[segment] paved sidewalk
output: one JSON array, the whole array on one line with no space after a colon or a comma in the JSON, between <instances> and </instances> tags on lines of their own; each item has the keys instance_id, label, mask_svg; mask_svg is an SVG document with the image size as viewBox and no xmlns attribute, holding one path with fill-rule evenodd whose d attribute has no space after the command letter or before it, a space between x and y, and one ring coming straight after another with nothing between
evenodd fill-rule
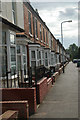
<instances>
[{"instance_id":1,"label":"paved sidewalk","mask_svg":"<svg viewBox=\"0 0 80 120\"><path fill-rule=\"evenodd\" d=\"M76 64L74 64L71 62L66 66L65 73L62 73L57 80L55 84L50 90L44 100L40 106L37 110L36 114L31 116L31 118L78 118L78 67L77 69Z\"/></svg>"}]
</instances>

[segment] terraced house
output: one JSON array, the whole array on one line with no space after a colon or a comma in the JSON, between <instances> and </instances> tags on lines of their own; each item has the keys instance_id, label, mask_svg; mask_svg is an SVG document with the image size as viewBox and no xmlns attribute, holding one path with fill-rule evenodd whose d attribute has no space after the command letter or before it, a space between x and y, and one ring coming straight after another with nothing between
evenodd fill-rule
<instances>
[{"instance_id":1,"label":"terraced house","mask_svg":"<svg viewBox=\"0 0 80 120\"><path fill-rule=\"evenodd\" d=\"M39 14L37 8L35 11L29 2L16 2L10 1L12 2L1 2L0 15L0 19L2 28L1 37L2 35L0 42L0 52L1 50L0 57L1 61L0 66L1 70L0 68L0 78L2 81L1 87L20 87L21 84L27 82L25 83L29 83L33 78L33 80L35 79L35 75L37 74L37 75L39 79L45 75L45 71L47 71L48 74L50 70L53 72L58 71L62 61L62 45L54 36L50 31L46 24L41 18ZM66 51L65 54L64 60L65 62L67 58L66 55ZM35 73L35 72L38 72L36 74Z\"/></svg>"},{"instance_id":2,"label":"terraced house","mask_svg":"<svg viewBox=\"0 0 80 120\"><path fill-rule=\"evenodd\" d=\"M16 78L14 82L14 74L17 79L17 65L18 67L17 60L17 51L16 34L18 32L22 32L24 31L24 27L23 12L23 3L21 2L14 2L10 1L12 2L1 2L0 19L1 31L0 33L2 37L0 37L0 60L1 58L0 63L0 79L2 80L1 85L3 87L15 87L15 83L17 87L18 82L17 84L17 80ZM12 82L11 84L11 81L7 80L12 80ZM20 13L20 9L21 11L21 16ZM8 83L6 82L8 81Z\"/></svg>"}]
</instances>

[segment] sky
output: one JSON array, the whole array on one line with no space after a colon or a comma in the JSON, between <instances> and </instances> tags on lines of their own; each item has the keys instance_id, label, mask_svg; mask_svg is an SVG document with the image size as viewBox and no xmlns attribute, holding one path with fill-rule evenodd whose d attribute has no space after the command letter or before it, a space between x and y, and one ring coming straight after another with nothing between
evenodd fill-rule
<instances>
[{"instance_id":1,"label":"sky","mask_svg":"<svg viewBox=\"0 0 80 120\"><path fill-rule=\"evenodd\" d=\"M72 20L72 22L68 23L70 22L63 23L63 27L62 25L63 31L63 42L64 40L63 44L65 48L68 48L70 44L76 43L74 44L78 45L78 3L77 1L73 2L74 1L68 2L55 2L49 1L51 2L47 1L47 3L45 0L42 2L41 2L38 0L34 0L34 3L33 0L30 0L31 4L32 5L34 9L38 9L39 14L42 19L46 24L56 39L59 39L61 43L61 22L62 22L66 20Z\"/></svg>"}]
</instances>

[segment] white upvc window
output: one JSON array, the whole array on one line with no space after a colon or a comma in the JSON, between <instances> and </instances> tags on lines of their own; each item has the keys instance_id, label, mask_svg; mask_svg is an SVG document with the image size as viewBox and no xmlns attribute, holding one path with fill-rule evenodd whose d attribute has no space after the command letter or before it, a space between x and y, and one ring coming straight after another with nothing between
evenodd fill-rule
<instances>
[{"instance_id":1,"label":"white upvc window","mask_svg":"<svg viewBox=\"0 0 80 120\"><path fill-rule=\"evenodd\" d=\"M42 65L41 64L41 51L39 50L37 50L37 58L38 66Z\"/></svg>"},{"instance_id":2,"label":"white upvc window","mask_svg":"<svg viewBox=\"0 0 80 120\"><path fill-rule=\"evenodd\" d=\"M25 45L17 45L17 69L18 71L23 70L23 75L27 75L27 49Z\"/></svg>"},{"instance_id":3,"label":"white upvc window","mask_svg":"<svg viewBox=\"0 0 80 120\"><path fill-rule=\"evenodd\" d=\"M29 54L31 54L30 59L31 65L30 65L32 69L32 73L34 76L35 72L36 62L36 51L34 50L30 50L31 53Z\"/></svg>"},{"instance_id":4,"label":"white upvc window","mask_svg":"<svg viewBox=\"0 0 80 120\"><path fill-rule=\"evenodd\" d=\"M11 75L14 75L14 72L16 75L16 43L15 45L16 38L15 34L10 32L10 56L11 60L10 58L11 67L10 65L11 69Z\"/></svg>"},{"instance_id":5,"label":"white upvc window","mask_svg":"<svg viewBox=\"0 0 80 120\"><path fill-rule=\"evenodd\" d=\"M34 60L35 60L35 51L31 51L31 59Z\"/></svg>"},{"instance_id":6,"label":"white upvc window","mask_svg":"<svg viewBox=\"0 0 80 120\"><path fill-rule=\"evenodd\" d=\"M15 25L16 23L16 2L12 1L12 21Z\"/></svg>"}]
</instances>

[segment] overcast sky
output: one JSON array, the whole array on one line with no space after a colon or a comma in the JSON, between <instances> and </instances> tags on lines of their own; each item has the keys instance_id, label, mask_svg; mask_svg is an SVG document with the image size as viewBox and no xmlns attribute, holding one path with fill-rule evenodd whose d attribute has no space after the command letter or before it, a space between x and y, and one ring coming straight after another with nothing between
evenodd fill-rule
<instances>
[{"instance_id":1,"label":"overcast sky","mask_svg":"<svg viewBox=\"0 0 80 120\"><path fill-rule=\"evenodd\" d=\"M35 10L37 7L39 14L48 27L55 37L61 41L61 22L67 20L72 20L71 24L70 22L69 24L68 22L63 24L63 31L64 43L64 47L67 48L68 48L70 44L75 43L77 46L78 44L78 2L39 2L39 0L34 0L37 2L33 2L33 0L30 0L31 3Z\"/></svg>"}]
</instances>

